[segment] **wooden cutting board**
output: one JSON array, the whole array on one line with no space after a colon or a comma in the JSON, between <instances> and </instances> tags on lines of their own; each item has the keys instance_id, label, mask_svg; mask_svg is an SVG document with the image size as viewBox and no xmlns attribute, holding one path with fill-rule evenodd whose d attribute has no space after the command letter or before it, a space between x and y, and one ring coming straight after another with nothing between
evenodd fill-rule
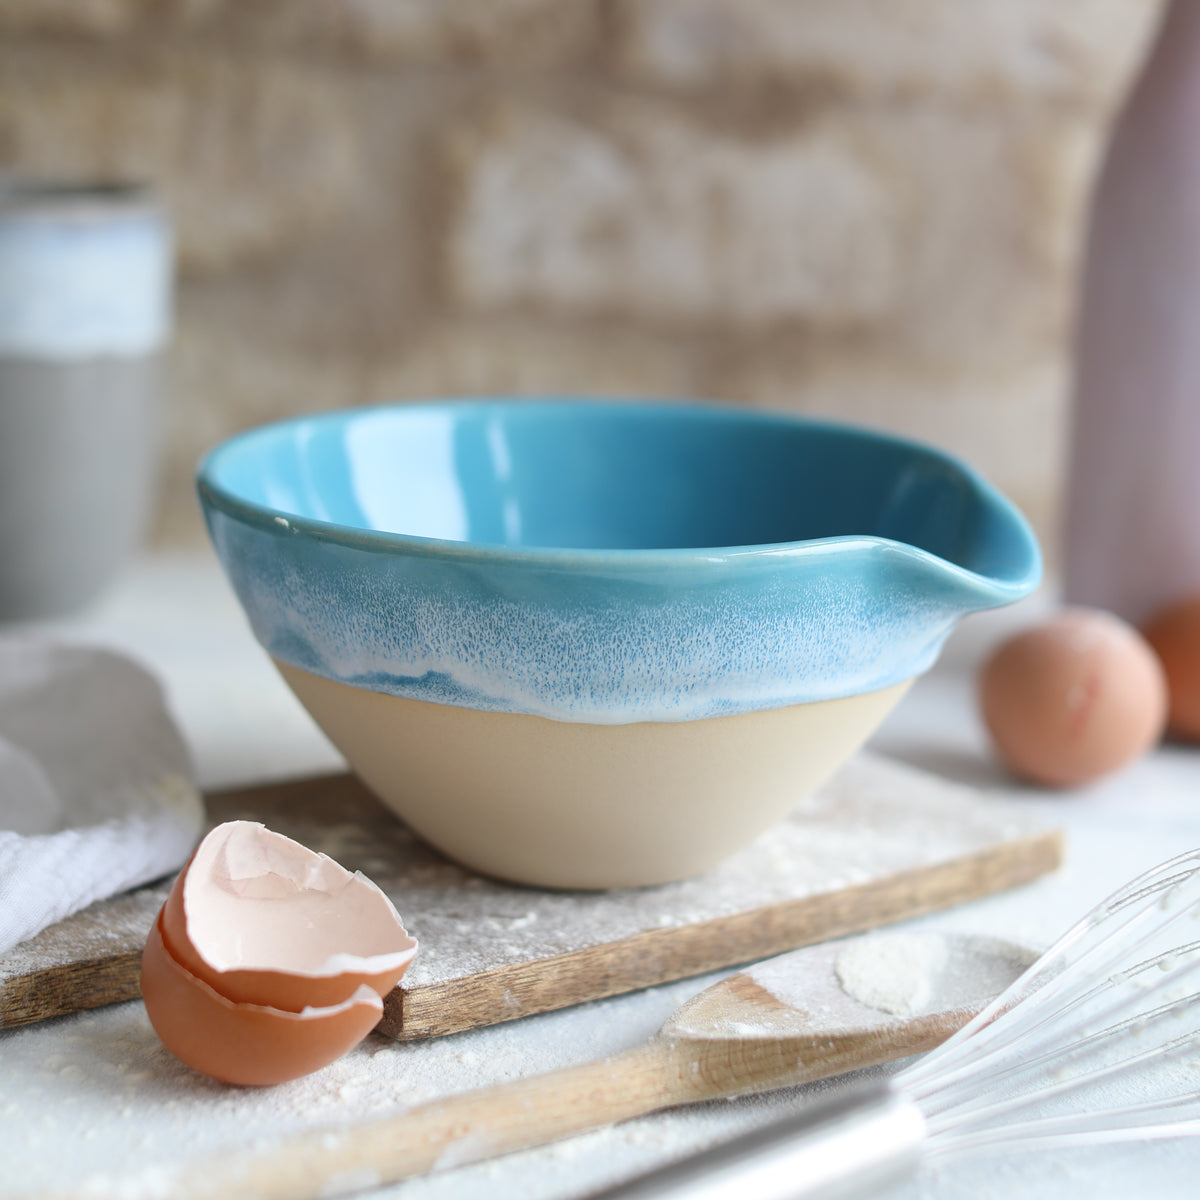
<instances>
[{"instance_id":1,"label":"wooden cutting board","mask_svg":"<svg viewBox=\"0 0 1200 1200\"><path fill-rule=\"evenodd\" d=\"M414 963L387 1003L379 1031L404 1040L457 1032L732 966L973 899L1029 881L1060 864L1062 836L1001 801L887 760L863 754L777 826L706 875L674 885L598 893L544 891L491 881L457 866L420 842L351 776L338 775L207 796L211 821L253 818L368 875L391 897L421 947ZM0 1027L20 1025L137 996L140 949L169 888L169 881L91 906L0 957Z\"/></svg>"}]
</instances>

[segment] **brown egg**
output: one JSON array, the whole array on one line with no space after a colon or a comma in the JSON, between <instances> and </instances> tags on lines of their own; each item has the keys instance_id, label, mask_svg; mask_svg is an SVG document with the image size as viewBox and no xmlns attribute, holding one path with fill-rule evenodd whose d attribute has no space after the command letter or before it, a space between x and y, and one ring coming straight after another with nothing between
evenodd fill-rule
<instances>
[{"instance_id":1,"label":"brown egg","mask_svg":"<svg viewBox=\"0 0 1200 1200\"><path fill-rule=\"evenodd\" d=\"M193 1068L230 1083L267 1084L298 1077L328 1064L362 1039L380 1019L383 998L395 986L417 951L388 898L369 880L254 822L230 822L211 831L176 881L147 942L142 958L142 990L149 1018L168 1049Z\"/></svg>"},{"instance_id":2,"label":"brown egg","mask_svg":"<svg viewBox=\"0 0 1200 1200\"><path fill-rule=\"evenodd\" d=\"M1200 595L1174 604L1156 616L1145 628L1145 636L1160 658L1166 675L1169 697L1169 731L1173 737L1190 741L1200 741Z\"/></svg>"},{"instance_id":3,"label":"brown egg","mask_svg":"<svg viewBox=\"0 0 1200 1200\"><path fill-rule=\"evenodd\" d=\"M1090 782L1130 762L1155 744L1163 732L1167 706L1165 677L1156 656L1137 631L1111 614L1089 609L1067 609L1043 625L1018 634L1000 645L983 666L978 684L982 713L1000 758L1017 774L1039 784L1067 787Z\"/></svg>"}]
</instances>

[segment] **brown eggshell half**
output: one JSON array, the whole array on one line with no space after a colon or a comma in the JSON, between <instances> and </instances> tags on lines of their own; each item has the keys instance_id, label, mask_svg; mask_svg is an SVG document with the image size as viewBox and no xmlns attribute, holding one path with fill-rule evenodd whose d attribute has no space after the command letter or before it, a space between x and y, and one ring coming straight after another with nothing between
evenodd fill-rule
<instances>
[{"instance_id":1,"label":"brown eggshell half","mask_svg":"<svg viewBox=\"0 0 1200 1200\"><path fill-rule=\"evenodd\" d=\"M369 879L257 823L237 820L217 827L207 835L173 886L162 911L162 938L173 960L229 1001L297 1012L308 1006L327 1007L347 1001L364 983L383 998L393 989L414 957L417 947L387 896Z\"/></svg>"},{"instance_id":2,"label":"brown eggshell half","mask_svg":"<svg viewBox=\"0 0 1200 1200\"><path fill-rule=\"evenodd\" d=\"M374 990L364 985L346 1002L329 1008L311 1008L299 1013L228 1001L172 958L163 941L161 913L145 945L142 958L141 986L147 1014L166 1048L187 1065L218 1080L241 1085L273 1085L297 1078L328 1065L360 1042L376 1025L382 1013L382 1001Z\"/></svg>"}]
</instances>

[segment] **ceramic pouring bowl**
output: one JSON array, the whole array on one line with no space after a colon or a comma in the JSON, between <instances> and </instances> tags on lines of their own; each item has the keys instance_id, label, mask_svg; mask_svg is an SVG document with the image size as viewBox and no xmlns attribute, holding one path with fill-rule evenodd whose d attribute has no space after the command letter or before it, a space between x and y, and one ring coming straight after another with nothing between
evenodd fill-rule
<instances>
[{"instance_id":1,"label":"ceramic pouring bowl","mask_svg":"<svg viewBox=\"0 0 1200 1200\"><path fill-rule=\"evenodd\" d=\"M862 744L917 676L929 667L962 615L1016 600L1034 588L1041 570L1036 540L1017 511L972 471L939 452L877 433L773 415L686 404L479 400L378 407L299 418L253 430L221 445L200 465L199 492L215 548L259 639L299 698L364 781L421 836L453 858L484 873L543 887L600 888L659 883L701 873L781 818Z\"/></svg>"}]
</instances>

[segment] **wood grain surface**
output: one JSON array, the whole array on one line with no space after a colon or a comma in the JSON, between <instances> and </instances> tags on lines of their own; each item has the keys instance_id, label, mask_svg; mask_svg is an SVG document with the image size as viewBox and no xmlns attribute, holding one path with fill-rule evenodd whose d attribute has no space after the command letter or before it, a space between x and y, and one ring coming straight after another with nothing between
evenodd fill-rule
<instances>
[{"instance_id":1,"label":"wood grain surface","mask_svg":"<svg viewBox=\"0 0 1200 1200\"><path fill-rule=\"evenodd\" d=\"M887 760L861 754L818 794L799 803L791 816L709 873L683 883L610 892L549 892L488 880L452 863L419 841L351 776L339 775L208 795L212 823L241 817L262 822L370 876L392 898L421 946L417 960L386 1004L380 1031L403 1040L448 1034L731 966L950 906L1028 882L1059 865L1061 836L1001 801ZM139 951L171 881L91 906L0 957L0 1027L25 1024L96 1006L138 998Z\"/></svg>"}]
</instances>

